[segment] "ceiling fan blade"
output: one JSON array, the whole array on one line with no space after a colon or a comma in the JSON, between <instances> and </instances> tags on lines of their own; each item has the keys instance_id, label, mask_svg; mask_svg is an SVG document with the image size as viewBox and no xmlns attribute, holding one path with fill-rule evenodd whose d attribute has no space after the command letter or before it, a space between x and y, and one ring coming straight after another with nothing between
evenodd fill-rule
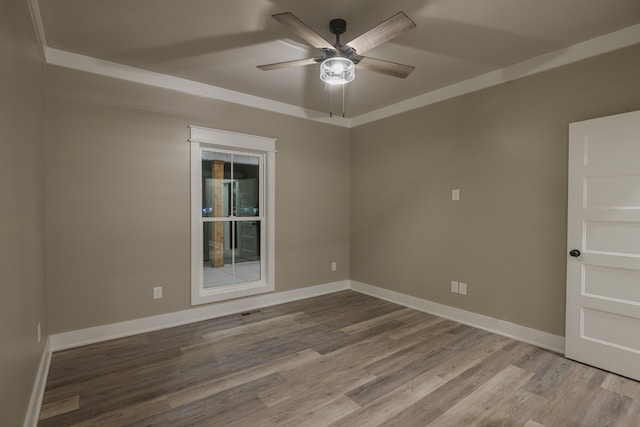
<instances>
[{"instance_id":1,"label":"ceiling fan blade","mask_svg":"<svg viewBox=\"0 0 640 427\"><path fill-rule=\"evenodd\" d=\"M358 67L390 76L401 78L406 78L416 67L411 66L369 57L359 57Z\"/></svg>"},{"instance_id":2,"label":"ceiling fan blade","mask_svg":"<svg viewBox=\"0 0 640 427\"><path fill-rule=\"evenodd\" d=\"M256 67L262 70L266 71L284 68L310 65L315 64L324 59L324 57L317 57L313 58L308 58L297 60L287 61L276 63L260 65Z\"/></svg>"},{"instance_id":3,"label":"ceiling fan blade","mask_svg":"<svg viewBox=\"0 0 640 427\"><path fill-rule=\"evenodd\" d=\"M400 12L366 32L348 43L346 45L356 50L356 54L361 54L375 47L392 39L402 32L415 27L416 25L404 12Z\"/></svg>"},{"instance_id":4,"label":"ceiling fan blade","mask_svg":"<svg viewBox=\"0 0 640 427\"><path fill-rule=\"evenodd\" d=\"M312 46L321 49L329 49L334 50L334 46L327 41L290 12L272 15L272 17L296 34Z\"/></svg>"}]
</instances>

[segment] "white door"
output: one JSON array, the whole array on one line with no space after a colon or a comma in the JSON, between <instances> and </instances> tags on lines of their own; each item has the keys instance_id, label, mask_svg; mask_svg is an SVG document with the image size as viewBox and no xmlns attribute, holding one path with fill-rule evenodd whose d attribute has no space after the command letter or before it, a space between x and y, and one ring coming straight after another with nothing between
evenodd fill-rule
<instances>
[{"instance_id":1,"label":"white door","mask_svg":"<svg viewBox=\"0 0 640 427\"><path fill-rule=\"evenodd\" d=\"M566 330L565 355L569 358L640 380L640 111L570 124L569 131L568 230Z\"/></svg>"}]
</instances>

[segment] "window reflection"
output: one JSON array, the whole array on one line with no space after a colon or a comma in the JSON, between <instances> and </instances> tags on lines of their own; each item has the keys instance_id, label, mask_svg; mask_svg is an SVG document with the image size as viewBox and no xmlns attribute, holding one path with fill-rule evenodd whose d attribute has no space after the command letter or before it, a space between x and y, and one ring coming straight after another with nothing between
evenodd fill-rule
<instances>
[{"instance_id":1,"label":"window reflection","mask_svg":"<svg viewBox=\"0 0 640 427\"><path fill-rule=\"evenodd\" d=\"M220 217L237 216L241 217L260 216L259 206L260 202L260 176L259 157L253 156L244 156L213 152L204 152L202 163L202 217Z\"/></svg>"},{"instance_id":2,"label":"window reflection","mask_svg":"<svg viewBox=\"0 0 640 427\"><path fill-rule=\"evenodd\" d=\"M256 156L231 154L208 151L202 151L202 218L221 218L219 221L208 221L203 223L203 284L204 288L256 281L261 280L260 243L261 220L251 221L233 219L235 218L260 217L260 158Z\"/></svg>"}]
</instances>

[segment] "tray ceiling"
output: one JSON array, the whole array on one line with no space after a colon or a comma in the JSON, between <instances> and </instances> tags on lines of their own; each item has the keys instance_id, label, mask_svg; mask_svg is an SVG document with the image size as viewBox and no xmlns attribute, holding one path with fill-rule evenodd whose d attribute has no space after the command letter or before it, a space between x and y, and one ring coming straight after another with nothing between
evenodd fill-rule
<instances>
[{"instance_id":1,"label":"tray ceiling","mask_svg":"<svg viewBox=\"0 0 640 427\"><path fill-rule=\"evenodd\" d=\"M356 80L345 87L345 105L347 117L361 116L382 108L547 54L549 61L566 48L640 23L640 2L636 0L401 0L394 1L346 0L305 1L280 0L39 0L39 6L47 47L177 77L324 113L342 109L342 89L332 92L319 80L319 65L264 72L255 67L261 64L305 58L320 54L270 17L289 10L328 40L334 40L327 25L333 17L347 20L347 31L342 37L343 44L399 11L403 11L416 22L417 27L368 52L368 56L416 66L416 70L405 80L357 69Z\"/></svg>"}]
</instances>

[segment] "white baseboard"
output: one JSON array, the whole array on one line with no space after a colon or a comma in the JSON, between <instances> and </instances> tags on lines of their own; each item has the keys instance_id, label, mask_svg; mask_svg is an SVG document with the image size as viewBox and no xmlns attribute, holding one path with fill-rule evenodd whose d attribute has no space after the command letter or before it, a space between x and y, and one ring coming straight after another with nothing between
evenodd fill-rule
<instances>
[{"instance_id":1,"label":"white baseboard","mask_svg":"<svg viewBox=\"0 0 640 427\"><path fill-rule=\"evenodd\" d=\"M438 303L355 281L350 281L349 288L355 291L411 308L432 314L474 327L495 333L559 353L564 355L564 337L523 326Z\"/></svg>"},{"instance_id":2,"label":"white baseboard","mask_svg":"<svg viewBox=\"0 0 640 427\"><path fill-rule=\"evenodd\" d=\"M293 290L266 294L209 305L176 312L56 334L50 335L46 341L24 424L25 427L37 426L41 403L45 388L52 352L108 340L215 318L350 289L368 295L495 333L553 351L564 354L564 337L463 310L356 281L345 280Z\"/></svg>"},{"instance_id":3,"label":"white baseboard","mask_svg":"<svg viewBox=\"0 0 640 427\"><path fill-rule=\"evenodd\" d=\"M138 319L55 334L51 336L51 351L57 351L89 344L151 331L163 329L234 314L265 307L349 289L349 281L346 280L287 291L264 294L256 296L222 302L210 305Z\"/></svg>"},{"instance_id":4,"label":"white baseboard","mask_svg":"<svg viewBox=\"0 0 640 427\"><path fill-rule=\"evenodd\" d=\"M51 350L51 340L47 336L36 377L24 423L24 427L33 427L37 426L42 401L45 389L50 363L52 351Z\"/></svg>"},{"instance_id":5,"label":"white baseboard","mask_svg":"<svg viewBox=\"0 0 640 427\"><path fill-rule=\"evenodd\" d=\"M288 291L271 293L204 306L176 312L56 334L50 336L47 343L50 352L137 334L215 318L279 304L331 293L349 289L465 324L512 338L563 354L564 354L564 337L475 313L378 287L355 281L346 280Z\"/></svg>"}]
</instances>

